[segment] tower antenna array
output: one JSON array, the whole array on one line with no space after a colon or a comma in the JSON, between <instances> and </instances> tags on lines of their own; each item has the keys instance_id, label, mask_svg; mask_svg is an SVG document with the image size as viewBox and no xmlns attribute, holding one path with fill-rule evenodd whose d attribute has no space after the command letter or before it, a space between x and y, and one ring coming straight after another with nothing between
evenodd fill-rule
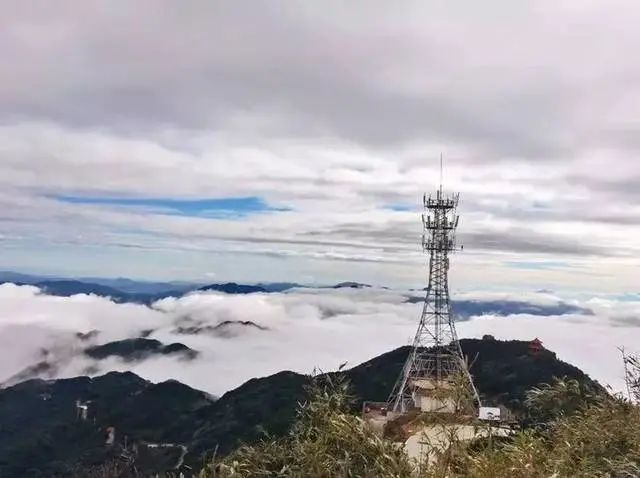
<instances>
[{"instance_id":1,"label":"tower antenna array","mask_svg":"<svg viewBox=\"0 0 640 478\"><path fill-rule=\"evenodd\" d=\"M440 396L452 391L454 387L462 385L466 394L472 401L474 406L480 406L478 394L472 380L457 337L450 300L448 283L449 255L457 250L455 231L458 225L459 217L456 212L459 201L459 193L444 194L442 184L442 154L440 160L441 181L435 197L423 195L424 212L422 216L423 228L422 247L429 257L429 278L420 321L408 358L388 400L388 408L397 413L402 413L416 406L416 394L418 388L429 389L434 396ZM460 404L456 404L456 408L460 408Z\"/></svg>"},{"instance_id":2,"label":"tower antenna array","mask_svg":"<svg viewBox=\"0 0 640 478\"><path fill-rule=\"evenodd\" d=\"M443 162L442 153L440 153L440 185L439 189L441 194L442 194L443 186Z\"/></svg>"}]
</instances>

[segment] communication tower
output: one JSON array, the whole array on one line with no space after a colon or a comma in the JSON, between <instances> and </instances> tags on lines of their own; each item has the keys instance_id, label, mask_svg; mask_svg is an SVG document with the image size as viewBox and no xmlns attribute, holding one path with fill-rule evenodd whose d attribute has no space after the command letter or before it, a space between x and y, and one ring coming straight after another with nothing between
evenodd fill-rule
<instances>
[{"instance_id":1,"label":"communication tower","mask_svg":"<svg viewBox=\"0 0 640 478\"><path fill-rule=\"evenodd\" d=\"M456 333L448 286L449 256L457 250L455 231L458 225L459 217L456 212L459 201L459 193L447 194L443 192L441 179L440 186L435 195L423 196L424 212L422 216L423 228L422 247L429 257L429 278L420 322L408 358L388 400L387 410L397 413L403 413L412 408L419 408L426 411L442 411L451 412L458 411L461 406L458 400L450 396L462 387L475 408L480 405L478 394L468 370Z\"/></svg>"}]
</instances>

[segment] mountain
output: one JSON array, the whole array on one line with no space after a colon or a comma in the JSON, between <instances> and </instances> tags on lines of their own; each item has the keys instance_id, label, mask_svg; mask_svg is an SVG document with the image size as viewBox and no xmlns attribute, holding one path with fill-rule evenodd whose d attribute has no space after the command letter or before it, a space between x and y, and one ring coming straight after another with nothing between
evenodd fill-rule
<instances>
[{"instance_id":1,"label":"mountain","mask_svg":"<svg viewBox=\"0 0 640 478\"><path fill-rule=\"evenodd\" d=\"M128 362L144 360L152 356L164 356L171 355L183 360L194 360L200 353L181 343L173 343L166 345L157 340L142 337L133 339L126 339L88 347L83 350L85 355L95 360L102 360L109 357L118 357ZM43 348L40 352L39 360L33 364L21 370L0 383L0 388L11 386L24 381L36 378L53 378L59 374L60 366L65 363L64 359L56 358L55 355L51 355L49 350ZM85 334L79 333L75 335L82 341L87 340L97 335L97 331L91 331ZM90 365L84 373L96 373L91 370L97 370L96 366Z\"/></svg>"},{"instance_id":2,"label":"mountain","mask_svg":"<svg viewBox=\"0 0 640 478\"><path fill-rule=\"evenodd\" d=\"M41 276L29 274L20 273L11 271L0 271L0 283L9 282L25 284L34 284L41 281L48 280L57 280L58 278L50 276Z\"/></svg>"},{"instance_id":3,"label":"mountain","mask_svg":"<svg viewBox=\"0 0 640 478\"><path fill-rule=\"evenodd\" d=\"M333 289L350 288L358 289L365 288L371 288L372 286L368 284L365 284L356 282L352 282L348 281L349 282L342 282L332 286Z\"/></svg>"},{"instance_id":4,"label":"mountain","mask_svg":"<svg viewBox=\"0 0 640 478\"><path fill-rule=\"evenodd\" d=\"M117 301L127 300L128 294L110 287L98 284L84 282L73 280L52 280L50 281L41 281L33 284L41 289L45 293L49 295L60 296L69 296L79 294L92 294L104 297L110 297Z\"/></svg>"},{"instance_id":5,"label":"mountain","mask_svg":"<svg viewBox=\"0 0 640 478\"><path fill-rule=\"evenodd\" d=\"M29 366L28 366L11 376L7 379L0 383L0 388L10 386L34 378L50 378L55 377L59 370L57 365L45 359L43 359Z\"/></svg>"},{"instance_id":6,"label":"mountain","mask_svg":"<svg viewBox=\"0 0 640 478\"><path fill-rule=\"evenodd\" d=\"M256 293L260 292L265 293L269 291L263 287L256 285L251 285L239 284L232 282L228 283L216 284L210 284L199 288L196 290L205 291L216 291L223 292L229 294L245 294Z\"/></svg>"},{"instance_id":7,"label":"mountain","mask_svg":"<svg viewBox=\"0 0 640 478\"><path fill-rule=\"evenodd\" d=\"M40 283L64 281L89 284L108 287L124 293L133 294L158 294L165 293L169 291L183 291L192 290L202 285L197 283L176 281L166 282L153 282L134 280L126 278L77 277L64 277L45 275L39 275L27 274L10 271L0 271L0 283L8 282L33 285Z\"/></svg>"},{"instance_id":8,"label":"mountain","mask_svg":"<svg viewBox=\"0 0 640 478\"><path fill-rule=\"evenodd\" d=\"M152 355L161 355L178 354L187 359L194 359L199 353L180 343L174 343L166 345L159 341L154 339L142 338L135 338L110 342L102 345L91 346L85 349L84 353L88 356L95 359L103 359L112 356L116 356L128 361L133 361L145 359Z\"/></svg>"},{"instance_id":9,"label":"mountain","mask_svg":"<svg viewBox=\"0 0 640 478\"><path fill-rule=\"evenodd\" d=\"M78 462L87 465L99 463L121 453L117 448L104 446L106 427L115 426L116 440L124 440L125 433L134 432L135 440L164 443L167 437L188 440L189 436L176 431L172 425L186 416L192 417L198 409L209 406L213 401L208 395L176 382L150 383L131 373L111 373L95 378L82 377L52 381L31 380L0 391L0 477L47 477L68 474ZM76 404L78 400L88 407L87 421L79 419Z\"/></svg>"},{"instance_id":10,"label":"mountain","mask_svg":"<svg viewBox=\"0 0 640 478\"><path fill-rule=\"evenodd\" d=\"M254 285L233 283L217 283L205 285L187 282L151 282L139 281L123 278L110 279L106 278L90 278L70 279L30 275L6 271L0 271L0 284L10 282L19 285L33 285L38 287L48 294L58 296L71 296L77 294L91 294L104 297L108 297L117 302L129 302L147 304L168 297L180 297L192 291L218 291L230 294L246 294L258 292L270 293L283 292L290 289L304 286L299 284L286 282L278 283L262 283Z\"/></svg>"},{"instance_id":11,"label":"mountain","mask_svg":"<svg viewBox=\"0 0 640 478\"><path fill-rule=\"evenodd\" d=\"M76 464L90 465L106 459L120 449L126 435L129 444L147 442L181 444L187 447L185 463L196 468L215 450L220 454L228 453L242 442L255 442L267 433L276 436L286 433L294 419L297 402L305 400L309 376L284 371L268 377L252 379L214 401L208 395L175 381L152 384L131 373L111 373L95 378L82 377L49 381L31 380L0 391L0 476L51 476L69 469ZM504 404L517 414L522 412L524 395L531 387L551 381L553 376L567 376L595 389L604 389L577 368L557 359L554 353L544 349L534 355L530 354L528 341L498 341L488 337L482 340L461 340L461 346L471 362L471 373L485 405ZM409 347L401 347L348 370L328 375L344 375L351 383L357 401L353 412L360 410L362 400L385 401L406 359ZM89 419L85 421L76 418L76 400L89 403ZM116 447L104 447L104 430L108 427L116 428Z\"/></svg>"},{"instance_id":12,"label":"mountain","mask_svg":"<svg viewBox=\"0 0 640 478\"><path fill-rule=\"evenodd\" d=\"M188 335L210 334L221 337L232 337L240 334L243 330L250 329L265 331L269 329L267 327L257 324L253 321L225 320L214 326L210 325L204 325L201 323L180 325L172 331L177 334Z\"/></svg>"},{"instance_id":13,"label":"mountain","mask_svg":"<svg viewBox=\"0 0 640 478\"><path fill-rule=\"evenodd\" d=\"M589 309L560 301L554 304L537 304L523 301L509 300L453 300L452 306L456 316L460 319L467 319L473 316L492 315L505 316L523 314L541 316L553 316L570 314L593 315L593 311ZM405 301L411 303L422 303L424 300L424 296L409 296Z\"/></svg>"},{"instance_id":14,"label":"mountain","mask_svg":"<svg viewBox=\"0 0 640 478\"><path fill-rule=\"evenodd\" d=\"M295 288L300 288L309 287L297 283L283 282L278 282L274 283L261 283L255 284L264 289L268 292L283 292Z\"/></svg>"},{"instance_id":15,"label":"mountain","mask_svg":"<svg viewBox=\"0 0 640 478\"><path fill-rule=\"evenodd\" d=\"M286 432L293 421L297 403L305 399L305 388L310 382L310 377L286 371L268 377L252 379L238 388L223 395L217 402L201 412L203 417L191 443L188 461L195 460L213 446L217 446L218 452L224 454L234 449L241 442L255 442L267 433L277 436ZM576 367L559 360L553 352L543 349L538 354L532 355L529 350L529 342L519 341L499 341L488 337L484 340L462 339L461 344L464 353L472 363L471 372L484 404L489 405L504 404L517 415L524 411L524 399L526 391L540 384L552 382L553 377L565 376L576 379L587 386L607 393L604 389ZM327 374L331 376L344 375L351 384L356 399L354 413L359 413L363 401L386 401L411 348L405 346L376 357L349 370Z\"/></svg>"},{"instance_id":16,"label":"mountain","mask_svg":"<svg viewBox=\"0 0 640 478\"><path fill-rule=\"evenodd\" d=\"M89 282L114 288L120 291L131 294L143 294L154 295L178 291L182 292L192 290L203 285L198 283L176 281L166 282L151 282L128 279L129 278L112 278L84 277L76 280L84 282Z\"/></svg>"},{"instance_id":17,"label":"mountain","mask_svg":"<svg viewBox=\"0 0 640 478\"><path fill-rule=\"evenodd\" d=\"M304 286L294 283L263 283L254 285L233 283L234 282L203 285L184 282L151 282L135 281L123 278L109 279L96 278L74 279L48 278L5 271L0 271L0 284L10 282L19 285L33 285L40 288L43 292L50 295L67 297L78 294L91 294L103 297L108 297L115 302L122 303L135 303L149 305L156 301L169 297L180 297L193 291L217 291L229 294L247 294L259 292L268 293L283 292L290 289Z\"/></svg>"},{"instance_id":18,"label":"mountain","mask_svg":"<svg viewBox=\"0 0 640 478\"><path fill-rule=\"evenodd\" d=\"M126 302L144 304L150 304L158 300L168 297L181 297L186 292L182 290L167 290L163 292L153 293L130 293L105 285L77 280L59 279L54 280L23 281L11 280L0 281L0 285L5 282L9 282L19 285L32 285L40 288L43 293L55 296L68 297L79 294L94 295L102 297L109 298L115 302L122 303Z\"/></svg>"}]
</instances>

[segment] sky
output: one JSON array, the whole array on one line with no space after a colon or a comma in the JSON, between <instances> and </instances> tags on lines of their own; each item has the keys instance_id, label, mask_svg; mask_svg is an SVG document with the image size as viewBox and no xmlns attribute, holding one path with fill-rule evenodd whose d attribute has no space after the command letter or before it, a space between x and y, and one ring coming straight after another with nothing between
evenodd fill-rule
<instances>
[{"instance_id":1,"label":"sky","mask_svg":"<svg viewBox=\"0 0 640 478\"><path fill-rule=\"evenodd\" d=\"M0 185L0 269L44 274L206 281L291 281L316 284L353 280L374 284L417 287L425 283L425 259L420 250L420 202L423 192L437 188L440 153L444 154L444 189L461 192L459 238L465 249L452 260L452 290L527 291L546 289L576 294L637 294L640 258L640 65L633 56L640 39L640 7L633 1L442 2L418 1L289 2L151 1L0 1Z\"/></svg>"}]
</instances>

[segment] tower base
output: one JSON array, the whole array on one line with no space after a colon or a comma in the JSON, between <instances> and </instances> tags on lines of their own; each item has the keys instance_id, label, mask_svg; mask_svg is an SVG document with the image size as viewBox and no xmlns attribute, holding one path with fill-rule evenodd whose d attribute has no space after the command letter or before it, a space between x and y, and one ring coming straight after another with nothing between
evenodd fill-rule
<instances>
[{"instance_id":1,"label":"tower base","mask_svg":"<svg viewBox=\"0 0 640 478\"><path fill-rule=\"evenodd\" d=\"M434 379L425 378L412 380L410 384L413 390L412 397L415 407L423 412L442 413L456 413L459 407L457 401L454 396L454 384L443 380L438 381Z\"/></svg>"}]
</instances>

